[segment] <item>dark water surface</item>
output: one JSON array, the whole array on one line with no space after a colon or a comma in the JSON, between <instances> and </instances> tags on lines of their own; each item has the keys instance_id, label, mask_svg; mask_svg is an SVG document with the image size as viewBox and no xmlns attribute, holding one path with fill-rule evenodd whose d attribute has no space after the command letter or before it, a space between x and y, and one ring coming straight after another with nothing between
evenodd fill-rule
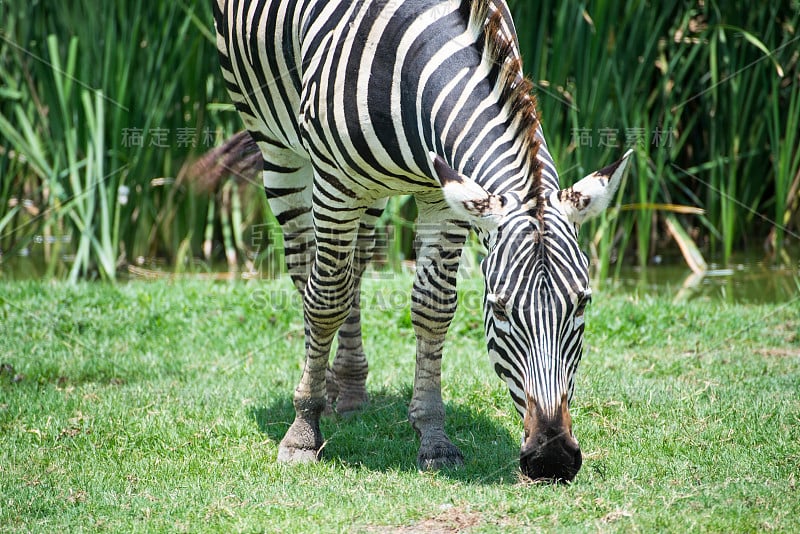
<instances>
[{"instance_id":1,"label":"dark water surface","mask_svg":"<svg viewBox=\"0 0 800 534\"><path fill-rule=\"evenodd\" d=\"M711 264L705 275L696 275L684 265L661 265L644 268L623 267L617 279L608 279L603 286L603 290L617 290L627 293L662 295L672 296L676 299L708 298L731 303L782 303L800 299L800 262L790 266L776 266L759 262L733 263L727 266Z\"/></svg>"}]
</instances>

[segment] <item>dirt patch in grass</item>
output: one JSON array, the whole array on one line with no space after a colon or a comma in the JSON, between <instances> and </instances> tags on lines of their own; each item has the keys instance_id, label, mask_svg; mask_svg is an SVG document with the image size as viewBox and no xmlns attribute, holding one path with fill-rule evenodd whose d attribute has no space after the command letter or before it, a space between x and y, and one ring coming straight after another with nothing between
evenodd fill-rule
<instances>
[{"instance_id":1,"label":"dirt patch in grass","mask_svg":"<svg viewBox=\"0 0 800 534\"><path fill-rule=\"evenodd\" d=\"M616 510L607 514L601 518L601 522L606 524L614 522L624 518L629 518L633 516L633 514L626 510Z\"/></svg>"},{"instance_id":2,"label":"dirt patch in grass","mask_svg":"<svg viewBox=\"0 0 800 534\"><path fill-rule=\"evenodd\" d=\"M483 521L482 515L476 512L472 512L456 507L448 507L439 514L434 517L420 521L412 525L391 527L391 531L396 533L415 534L450 534L467 532L472 528L480 525ZM386 532L388 527L376 527L367 527L366 532Z\"/></svg>"},{"instance_id":3,"label":"dirt patch in grass","mask_svg":"<svg viewBox=\"0 0 800 534\"><path fill-rule=\"evenodd\" d=\"M756 350L756 353L762 356L771 357L800 357L800 349L769 348Z\"/></svg>"}]
</instances>

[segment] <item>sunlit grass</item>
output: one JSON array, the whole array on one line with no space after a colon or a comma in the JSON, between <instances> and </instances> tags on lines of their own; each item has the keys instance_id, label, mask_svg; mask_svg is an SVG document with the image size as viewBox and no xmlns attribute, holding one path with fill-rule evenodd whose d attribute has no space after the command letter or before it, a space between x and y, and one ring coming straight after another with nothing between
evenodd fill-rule
<instances>
[{"instance_id":1,"label":"sunlit grass","mask_svg":"<svg viewBox=\"0 0 800 534\"><path fill-rule=\"evenodd\" d=\"M587 314L586 350L573 405L575 431L584 451L585 465L572 486L538 486L518 483L517 458L521 427L503 384L492 372L485 349L478 306L481 288L477 280L462 281L459 314L452 325L443 361L448 432L465 454L466 464L461 470L421 474L414 468L418 442L405 417L412 384L414 340L408 312L410 277L365 281L364 302L366 346L370 358L369 407L356 416L324 418L325 460L317 466L276 465L277 445L293 416L291 394L301 373L303 340L298 301L288 280L242 284L165 283L113 285L14 283L0 286L0 371L0 521L4 531L104 530L117 531L372 531L390 528L500 530L743 531L798 530L797 474L800 470L800 338L800 305L795 301L783 305L737 306L704 300L678 306L663 299L597 294Z\"/></svg>"},{"instance_id":2,"label":"sunlit grass","mask_svg":"<svg viewBox=\"0 0 800 534\"><path fill-rule=\"evenodd\" d=\"M243 203L221 194L218 198L192 194L185 184L175 183L184 160L211 148L240 126L234 111L221 111L210 104L228 101L218 70L209 2L73 2L69 6L51 2L51 7L13 1L0 4L3 26L0 36L0 71L3 79L0 94L0 249L9 256L24 251L40 255L55 268L69 266L69 278L114 278L120 265L146 263L155 258L177 261L200 256L206 224L214 227L216 237L227 231L243 235L241 220L252 223L253 211L265 216L263 197L242 193ZM208 202L226 202L224 209L207 210ZM211 252L222 258L227 244ZM51 246L51 241L62 244L60 251Z\"/></svg>"}]
</instances>

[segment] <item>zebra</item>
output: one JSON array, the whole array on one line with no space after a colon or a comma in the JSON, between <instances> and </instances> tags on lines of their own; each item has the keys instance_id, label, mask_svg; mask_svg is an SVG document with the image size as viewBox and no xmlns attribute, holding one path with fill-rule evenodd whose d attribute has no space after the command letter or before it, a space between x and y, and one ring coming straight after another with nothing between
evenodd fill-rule
<instances>
[{"instance_id":1,"label":"zebra","mask_svg":"<svg viewBox=\"0 0 800 534\"><path fill-rule=\"evenodd\" d=\"M484 325L490 361L506 385L524 425L519 468L528 478L571 481L581 467L582 458L569 410L576 370L582 354L584 311L591 298L587 260L577 241L580 224L604 211L618 188L631 150L618 161L562 190L540 124L532 82L523 75L519 46L509 9L503 0L298 0L215 0L214 13L221 70L229 95L263 157L263 180L268 202L284 234L286 268L302 296L305 334L305 365L294 395L295 418L278 448L278 462L319 461L324 440L319 425L321 414L333 406L339 414L359 409L368 400L365 385L368 369L361 334L360 279L375 250L375 226L390 196L413 194L418 205L417 260L411 299L411 317L416 339L416 365L408 418L420 440L417 463L421 470L463 465L463 456L444 431L445 411L441 391L441 358L446 334L457 306L456 279L461 250L472 228L488 251L482 263L484 278ZM331 364L330 351L338 335L338 348Z\"/></svg>"}]
</instances>

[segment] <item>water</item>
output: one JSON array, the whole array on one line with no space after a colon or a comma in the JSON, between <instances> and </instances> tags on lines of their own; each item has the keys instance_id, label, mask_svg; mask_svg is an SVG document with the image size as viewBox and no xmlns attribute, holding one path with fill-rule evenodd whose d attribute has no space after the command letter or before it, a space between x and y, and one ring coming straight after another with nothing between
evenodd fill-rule
<instances>
[{"instance_id":1,"label":"water","mask_svg":"<svg viewBox=\"0 0 800 534\"><path fill-rule=\"evenodd\" d=\"M631 294L667 296L677 300L688 299L709 299L732 303L783 303L796 300L800 303L800 261L794 260L790 265L778 266L770 264L756 254L741 254L727 266L711 263L705 276L694 275L679 257L660 264L646 267L622 266L617 278L605 280L602 284L594 283L605 291L618 291ZM42 278L48 275L47 265L42 254L24 253L16 256L0 256L0 280L25 280ZM167 277L172 274L170 268L162 262L148 262L147 268L135 268L120 273L120 280ZM183 276L213 280L242 278L242 274L228 273L226 265L215 268L203 266ZM63 278L67 275L70 265L68 257L64 261L56 263L50 274Z\"/></svg>"},{"instance_id":2,"label":"water","mask_svg":"<svg viewBox=\"0 0 800 534\"><path fill-rule=\"evenodd\" d=\"M685 266L677 264L652 266L644 269L629 267L622 268L618 279L605 281L604 289L610 288L628 293L672 296L676 300L703 298L733 303L782 303L800 299L800 264L796 263L791 267L772 266L761 262L749 262L747 263L733 263L729 266L710 264L709 269L704 276L695 274Z\"/></svg>"}]
</instances>

